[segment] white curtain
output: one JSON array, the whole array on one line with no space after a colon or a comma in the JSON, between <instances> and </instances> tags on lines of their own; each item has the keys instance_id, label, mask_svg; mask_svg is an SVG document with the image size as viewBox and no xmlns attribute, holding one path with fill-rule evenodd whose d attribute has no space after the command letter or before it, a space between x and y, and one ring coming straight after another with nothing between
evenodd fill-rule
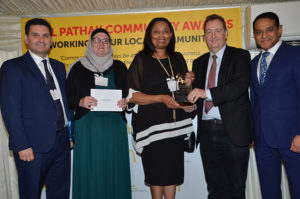
<instances>
[{"instance_id":1,"label":"white curtain","mask_svg":"<svg viewBox=\"0 0 300 199\"><path fill-rule=\"evenodd\" d=\"M14 51L16 54L16 51L21 49L21 25L20 20L21 22L21 17L17 16L1 16L0 19L0 28L1 26L0 33L0 49L7 53L2 54L1 52L0 62L2 63L3 62L5 58L10 58L11 56L10 55L14 56ZM7 56L6 55L8 52Z\"/></svg>"},{"instance_id":2,"label":"white curtain","mask_svg":"<svg viewBox=\"0 0 300 199\"><path fill-rule=\"evenodd\" d=\"M5 126L3 122L2 116L0 113L0 198L11 199L19 199L18 188L18 184L17 173L14 161L12 152L8 150L8 135ZM0 30L0 67L3 62L7 60L22 55L21 48L21 31L20 17L12 16L0 16L0 26L2 27Z\"/></svg>"},{"instance_id":3,"label":"white curtain","mask_svg":"<svg viewBox=\"0 0 300 199\"><path fill-rule=\"evenodd\" d=\"M10 199L18 199L19 197L18 192L18 188L17 173L14 161L12 152L8 150L8 136L1 114L0 116L0 194L1 198ZM22 54L21 50L9 51L4 51L0 50L0 67L4 61L18 56Z\"/></svg>"}]
</instances>

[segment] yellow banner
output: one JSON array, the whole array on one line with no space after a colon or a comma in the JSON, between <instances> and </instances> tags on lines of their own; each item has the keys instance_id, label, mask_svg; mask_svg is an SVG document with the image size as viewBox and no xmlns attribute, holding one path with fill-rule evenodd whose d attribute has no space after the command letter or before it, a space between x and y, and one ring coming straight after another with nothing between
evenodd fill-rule
<instances>
[{"instance_id":1,"label":"yellow banner","mask_svg":"<svg viewBox=\"0 0 300 199\"><path fill-rule=\"evenodd\" d=\"M113 47L113 57L122 61L129 67L134 55L141 49L146 28L149 22L156 17L165 17L171 22L175 30L176 42L176 51L181 52L184 56L190 69L194 59L208 51L204 38L203 27L206 16L212 14L217 14L224 17L228 28L229 34L227 43L232 46L241 47L241 8L223 8L221 9L187 10L177 11L159 12L137 13L105 15L85 16L61 17L52 17L46 18L52 26L53 30L53 42L52 49L49 56L63 62L66 66L66 68L78 58L84 56L85 50L89 36L93 30L100 27L106 29L111 35ZM24 31L25 23L31 18L21 18L22 32L24 36ZM27 50L23 38L22 47L24 53Z\"/></svg>"}]
</instances>

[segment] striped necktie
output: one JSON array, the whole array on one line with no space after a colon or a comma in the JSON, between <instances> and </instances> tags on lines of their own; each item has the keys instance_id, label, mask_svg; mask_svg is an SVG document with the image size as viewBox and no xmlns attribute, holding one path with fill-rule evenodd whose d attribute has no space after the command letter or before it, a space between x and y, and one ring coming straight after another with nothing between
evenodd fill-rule
<instances>
[{"instance_id":1,"label":"striped necktie","mask_svg":"<svg viewBox=\"0 0 300 199\"><path fill-rule=\"evenodd\" d=\"M269 52L264 52L262 55L260 66L260 85L263 86L264 84L265 79L268 68L267 66L266 57L271 53Z\"/></svg>"}]
</instances>

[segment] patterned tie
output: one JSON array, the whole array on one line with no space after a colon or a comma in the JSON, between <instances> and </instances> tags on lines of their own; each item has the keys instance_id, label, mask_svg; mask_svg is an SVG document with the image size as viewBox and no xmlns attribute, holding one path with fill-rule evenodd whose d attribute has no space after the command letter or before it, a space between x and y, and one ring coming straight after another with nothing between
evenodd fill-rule
<instances>
[{"instance_id":1,"label":"patterned tie","mask_svg":"<svg viewBox=\"0 0 300 199\"><path fill-rule=\"evenodd\" d=\"M56 99L58 100L54 100L54 101L56 105L57 115L57 130L59 131L63 129L65 125L64 115L62 105L60 99ZM48 69L47 64L47 60L42 60L42 63L43 61L46 77L46 79L49 90L56 90L56 86L55 85L54 80Z\"/></svg>"},{"instance_id":2,"label":"patterned tie","mask_svg":"<svg viewBox=\"0 0 300 199\"><path fill-rule=\"evenodd\" d=\"M216 71L216 65L217 67L216 60L217 56L215 55L211 56L213 57L213 62L209 73L207 87L209 89L215 87ZM211 101L205 101L205 113L208 113L209 111L213 106L213 102Z\"/></svg>"},{"instance_id":3,"label":"patterned tie","mask_svg":"<svg viewBox=\"0 0 300 199\"><path fill-rule=\"evenodd\" d=\"M266 57L271 53L269 52L264 52L262 56L262 57L260 65L260 85L263 86L264 84L265 79L268 68L267 67Z\"/></svg>"}]
</instances>

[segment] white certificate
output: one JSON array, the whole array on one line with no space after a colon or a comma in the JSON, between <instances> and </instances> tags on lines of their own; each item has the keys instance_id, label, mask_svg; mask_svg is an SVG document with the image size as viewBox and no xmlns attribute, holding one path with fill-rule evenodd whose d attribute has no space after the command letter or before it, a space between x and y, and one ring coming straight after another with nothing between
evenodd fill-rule
<instances>
[{"instance_id":1,"label":"white certificate","mask_svg":"<svg viewBox=\"0 0 300 199\"><path fill-rule=\"evenodd\" d=\"M94 109L91 111L116 111L121 112L122 110L123 109L118 106L117 107L117 102L122 99L122 90L103 89L91 89L91 96L95 98L97 100L97 104L96 108L95 106L91 107Z\"/></svg>"}]
</instances>

